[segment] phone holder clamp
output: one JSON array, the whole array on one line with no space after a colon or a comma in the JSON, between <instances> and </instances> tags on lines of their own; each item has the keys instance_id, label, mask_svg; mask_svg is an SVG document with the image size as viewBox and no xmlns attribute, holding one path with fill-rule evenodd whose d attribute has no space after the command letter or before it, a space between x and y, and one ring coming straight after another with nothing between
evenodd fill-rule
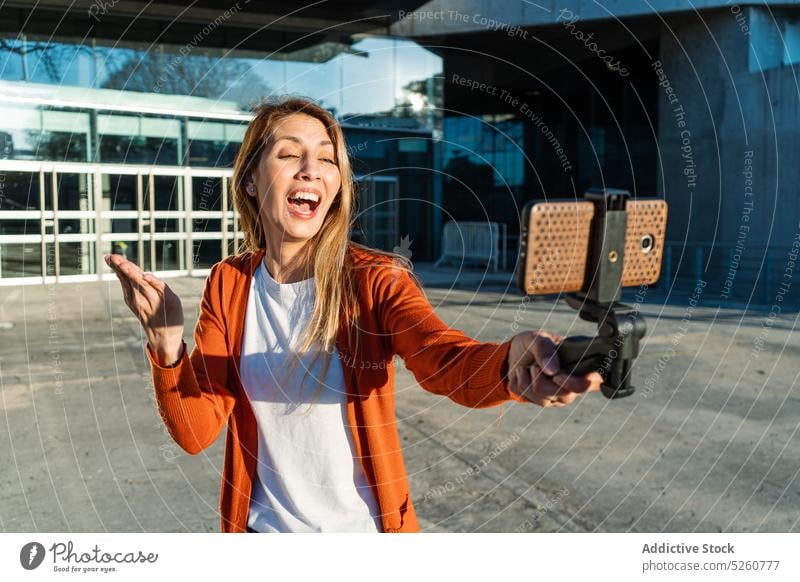
<instances>
[{"instance_id":1,"label":"phone holder clamp","mask_svg":"<svg viewBox=\"0 0 800 582\"><path fill-rule=\"evenodd\" d=\"M634 359L638 356L640 341L646 333L646 321L637 308L620 302L627 216L626 205L630 195L628 191L613 189L589 189L584 197L596 205L591 227L585 287L581 292L569 294L565 297L567 304L579 311L581 319L597 323L598 331L596 336L574 336L565 338L559 345L557 351L562 369L571 374L583 375L597 370L603 377L602 392L608 399L628 396L634 392L634 387L630 385L630 375Z\"/></svg>"}]
</instances>

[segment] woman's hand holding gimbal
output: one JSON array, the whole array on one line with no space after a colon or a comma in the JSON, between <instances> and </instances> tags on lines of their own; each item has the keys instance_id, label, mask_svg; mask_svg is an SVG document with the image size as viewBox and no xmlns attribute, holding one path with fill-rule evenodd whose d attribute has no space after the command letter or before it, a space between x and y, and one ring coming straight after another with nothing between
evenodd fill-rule
<instances>
[{"instance_id":1,"label":"woman's hand holding gimbal","mask_svg":"<svg viewBox=\"0 0 800 582\"><path fill-rule=\"evenodd\" d=\"M107 264L115 273L120 281L125 302L129 308L139 320L146 334L149 345L159 364L163 366L169 366L177 362L182 356L184 324L184 317L180 299L164 282L149 273L145 273L141 268L121 255L111 254L104 257Z\"/></svg>"},{"instance_id":2,"label":"woman's hand holding gimbal","mask_svg":"<svg viewBox=\"0 0 800 582\"><path fill-rule=\"evenodd\" d=\"M603 380L602 376L596 371L584 376L569 375L559 371L560 367L556 350L559 342L564 338L541 331L531 331L518 334L513 338L508 355L509 387L512 392L535 404L545 407L557 407L569 404L580 394L592 391L599 391Z\"/></svg>"}]
</instances>

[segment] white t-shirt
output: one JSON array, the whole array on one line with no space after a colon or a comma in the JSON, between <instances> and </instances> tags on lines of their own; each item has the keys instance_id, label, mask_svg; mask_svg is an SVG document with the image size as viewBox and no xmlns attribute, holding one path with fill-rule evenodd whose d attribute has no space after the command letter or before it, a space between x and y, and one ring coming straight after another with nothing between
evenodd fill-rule
<instances>
[{"instance_id":1,"label":"white t-shirt","mask_svg":"<svg viewBox=\"0 0 800 582\"><path fill-rule=\"evenodd\" d=\"M261 532L377 532L381 527L378 505L360 464L355 457L351 431L346 425L346 392L342 367L338 352L334 350L322 390L309 410L309 403L318 389L316 380L322 374L323 354L314 364L301 386L301 380L313 359L314 353L306 354L288 378L288 356L299 344L314 305L315 288L314 279L286 284L277 284L262 261L254 276L248 300L241 357L241 379L258 424L258 454L257 477L253 482L248 527Z\"/></svg>"}]
</instances>

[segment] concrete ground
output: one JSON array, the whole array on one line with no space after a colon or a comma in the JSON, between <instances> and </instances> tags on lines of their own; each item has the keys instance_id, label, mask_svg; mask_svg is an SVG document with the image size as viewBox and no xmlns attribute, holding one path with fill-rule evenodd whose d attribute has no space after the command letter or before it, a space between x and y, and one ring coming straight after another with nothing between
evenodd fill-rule
<instances>
[{"instance_id":1,"label":"concrete ground","mask_svg":"<svg viewBox=\"0 0 800 582\"><path fill-rule=\"evenodd\" d=\"M693 308L690 293L664 295L652 291L639 299L650 328L632 379L638 393L612 402L595 393L581 398L568 408L546 410L522 403L474 411L423 391L400 362L397 379L398 419L417 512L426 531L777 531L800 531L800 399L797 312L784 312L773 319L762 310L718 309L711 302ZM224 436L201 456L183 455L163 428L154 406L139 325L126 309L117 282L0 288L0 504L0 531L41 531L218 531L217 503ZM524 302L503 276L417 266L440 318L482 341L499 341L525 329L542 329L563 334L593 333L593 328L562 303L546 300ZM184 301L187 325L193 325L203 280L184 278L168 281Z\"/></svg>"}]
</instances>

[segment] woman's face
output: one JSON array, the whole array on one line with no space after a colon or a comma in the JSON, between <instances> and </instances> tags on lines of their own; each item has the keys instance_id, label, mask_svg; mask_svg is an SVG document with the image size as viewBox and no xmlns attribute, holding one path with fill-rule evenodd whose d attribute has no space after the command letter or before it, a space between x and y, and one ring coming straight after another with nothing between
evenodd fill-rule
<instances>
[{"instance_id":1,"label":"woman's face","mask_svg":"<svg viewBox=\"0 0 800 582\"><path fill-rule=\"evenodd\" d=\"M293 114L280 120L266 146L255 172L247 185L248 194L255 197L259 204L261 222L267 239L274 244L289 242L305 242L317 234L330 207L339 191L341 179L334 148L327 130L320 120L305 114Z\"/></svg>"}]
</instances>

